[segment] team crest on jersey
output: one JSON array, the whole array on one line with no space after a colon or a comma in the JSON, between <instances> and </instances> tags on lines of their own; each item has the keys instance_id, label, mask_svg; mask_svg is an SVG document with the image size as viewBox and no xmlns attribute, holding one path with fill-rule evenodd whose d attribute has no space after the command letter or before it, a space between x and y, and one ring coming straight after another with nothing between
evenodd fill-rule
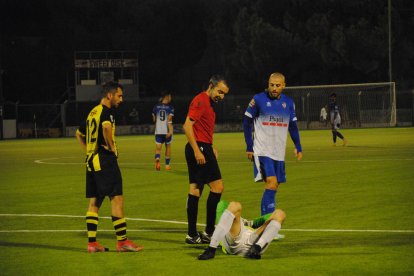
<instances>
[{"instance_id":1,"label":"team crest on jersey","mask_svg":"<svg viewBox=\"0 0 414 276\"><path fill-rule=\"evenodd\" d=\"M285 109L287 105L284 101L282 104L283 109L284 107Z\"/></svg>"},{"instance_id":2,"label":"team crest on jersey","mask_svg":"<svg viewBox=\"0 0 414 276\"><path fill-rule=\"evenodd\" d=\"M249 104L248 106L252 108L255 106L255 102L254 99L252 99Z\"/></svg>"},{"instance_id":3,"label":"team crest on jersey","mask_svg":"<svg viewBox=\"0 0 414 276\"><path fill-rule=\"evenodd\" d=\"M267 107L271 107L271 103L269 102L267 102L266 105Z\"/></svg>"}]
</instances>

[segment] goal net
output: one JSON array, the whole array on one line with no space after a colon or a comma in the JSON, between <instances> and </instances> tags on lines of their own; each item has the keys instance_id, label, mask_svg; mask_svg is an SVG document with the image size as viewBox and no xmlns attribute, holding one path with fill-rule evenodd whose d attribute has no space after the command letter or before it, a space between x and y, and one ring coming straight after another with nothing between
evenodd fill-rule
<instances>
[{"instance_id":1,"label":"goal net","mask_svg":"<svg viewBox=\"0 0 414 276\"><path fill-rule=\"evenodd\" d=\"M320 114L322 107L329 105L329 94L336 93L343 127L355 128L364 127L389 127L396 126L396 95L394 82L385 82L383 83L349 84L337 85L304 86L292 87L286 87L284 93L288 95L294 100L299 123L305 128L312 129L326 127L326 123L320 122ZM329 123L329 113L327 119Z\"/></svg>"}]
</instances>

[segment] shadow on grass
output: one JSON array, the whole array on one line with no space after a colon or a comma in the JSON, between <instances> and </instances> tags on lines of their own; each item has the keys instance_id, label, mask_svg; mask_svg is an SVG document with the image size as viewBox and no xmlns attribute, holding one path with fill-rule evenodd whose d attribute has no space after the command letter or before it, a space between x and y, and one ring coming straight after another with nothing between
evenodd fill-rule
<instances>
[{"instance_id":1,"label":"shadow on grass","mask_svg":"<svg viewBox=\"0 0 414 276\"><path fill-rule=\"evenodd\" d=\"M387 147L384 147L378 146L362 145L349 145L343 146L338 144L337 147L340 148L340 147L347 148L355 148L372 149L383 149Z\"/></svg>"},{"instance_id":2,"label":"shadow on grass","mask_svg":"<svg viewBox=\"0 0 414 276\"><path fill-rule=\"evenodd\" d=\"M31 243L23 242L25 243L13 242L0 242L0 247L12 247L16 248L37 249L44 249L59 250L63 251L82 252L86 252L86 248L80 248L64 246L52 245L41 244Z\"/></svg>"},{"instance_id":3,"label":"shadow on grass","mask_svg":"<svg viewBox=\"0 0 414 276\"><path fill-rule=\"evenodd\" d=\"M289 258L297 256L330 256L334 253L336 255L376 255L384 248L390 248L394 247L397 251L400 248L414 245L414 235L410 234L390 234L392 235L376 234L371 233L368 235L362 235L358 233L346 235L340 238L334 235L321 237L311 237L307 239L299 240L291 239L287 238L281 241L273 242L269 247L277 247L277 258Z\"/></svg>"},{"instance_id":4,"label":"shadow on grass","mask_svg":"<svg viewBox=\"0 0 414 276\"><path fill-rule=\"evenodd\" d=\"M153 227L149 228L141 228L138 230L143 230L142 232L132 231L127 230L127 234L128 238L139 243L145 241L181 245L185 244L186 229L172 228L168 228ZM107 231L103 232L98 230L97 235L98 239L106 239L110 240L115 238L116 240L115 231ZM84 233L80 232L76 234L78 237L82 237L86 239L86 230ZM154 233L160 234L154 237ZM176 235L180 235L179 239Z\"/></svg>"},{"instance_id":5,"label":"shadow on grass","mask_svg":"<svg viewBox=\"0 0 414 276\"><path fill-rule=\"evenodd\" d=\"M121 163L121 169L136 170L141 171L145 171L149 173L163 173L172 174L181 176L185 176L189 174L188 173L187 169L176 169L174 166L171 171L166 171L163 166L161 170L157 172L155 169L151 168L149 170L148 165L140 165L138 166L127 164L122 165Z\"/></svg>"}]
</instances>

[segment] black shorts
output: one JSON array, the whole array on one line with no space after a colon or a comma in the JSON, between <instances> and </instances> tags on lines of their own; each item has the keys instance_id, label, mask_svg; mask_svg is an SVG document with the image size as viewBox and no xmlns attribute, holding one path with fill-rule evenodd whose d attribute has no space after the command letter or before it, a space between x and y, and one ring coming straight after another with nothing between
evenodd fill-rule
<instances>
[{"instance_id":1,"label":"black shorts","mask_svg":"<svg viewBox=\"0 0 414 276\"><path fill-rule=\"evenodd\" d=\"M86 176L86 198L100 197L122 195L123 193L122 176L117 162L117 158L114 154L107 152L99 152L99 158L101 170L97 171L87 171Z\"/></svg>"},{"instance_id":2,"label":"black shorts","mask_svg":"<svg viewBox=\"0 0 414 276\"><path fill-rule=\"evenodd\" d=\"M185 151L185 155L187 163L189 176L189 183L191 184L196 183L201 189L203 185L210 183L217 180L222 179L220 170L218 165L217 160L214 154L212 145L207 143L197 142L200 149L204 155L206 160L206 163L202 165L197 164L192 147L189 143L186 144Z\"/></svg>"}]
</instances>

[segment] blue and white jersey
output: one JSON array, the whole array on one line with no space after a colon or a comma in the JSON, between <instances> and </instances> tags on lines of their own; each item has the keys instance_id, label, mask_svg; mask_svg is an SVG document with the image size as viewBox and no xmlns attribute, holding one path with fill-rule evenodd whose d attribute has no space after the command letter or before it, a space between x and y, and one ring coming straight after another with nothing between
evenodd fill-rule
<instances>
[{"instance_id":1,"label":"blue and white jersey","mask_svg":"<svg viewBox=\"0 0 414 276\"><path fill-rule=\"evenodd\" d=\"M166 104L158 103L160 104L155 105L152 113L155 117L155 133L156 135L160 134L164 135L168 133L168 119L170 115L174 117L174 109L172 105Z\"/></svg>"},{"instance_id":2,"label":"blue and white jersey","mask_svg":"<svg viewBox=\"0 0 414 276\"><path fill-rule=\"evenodd\" d=\"M282 93L279 99L270 98L267 92L261 92L253 97L245 113L245 115L253 119L254 121L254 136L253 149L255 156L265 156L278 161L284 161L285 157L286 145L289 123L297 120L295 112L295 106L293 100Z\"/></svg>"},{"instance_id":3,"label":"blue and white jersey","mask_svg":"<svg viewBox=\"0 0 414 276\"><path fill-rule=\"evenodd\" d=\"M337 124L341 124L341 119L339 109L339 105L337 105L335 101L331 101L329 104L330 115L330 119L331 123L337 125Z\"/></svg>"}]
</instances>

